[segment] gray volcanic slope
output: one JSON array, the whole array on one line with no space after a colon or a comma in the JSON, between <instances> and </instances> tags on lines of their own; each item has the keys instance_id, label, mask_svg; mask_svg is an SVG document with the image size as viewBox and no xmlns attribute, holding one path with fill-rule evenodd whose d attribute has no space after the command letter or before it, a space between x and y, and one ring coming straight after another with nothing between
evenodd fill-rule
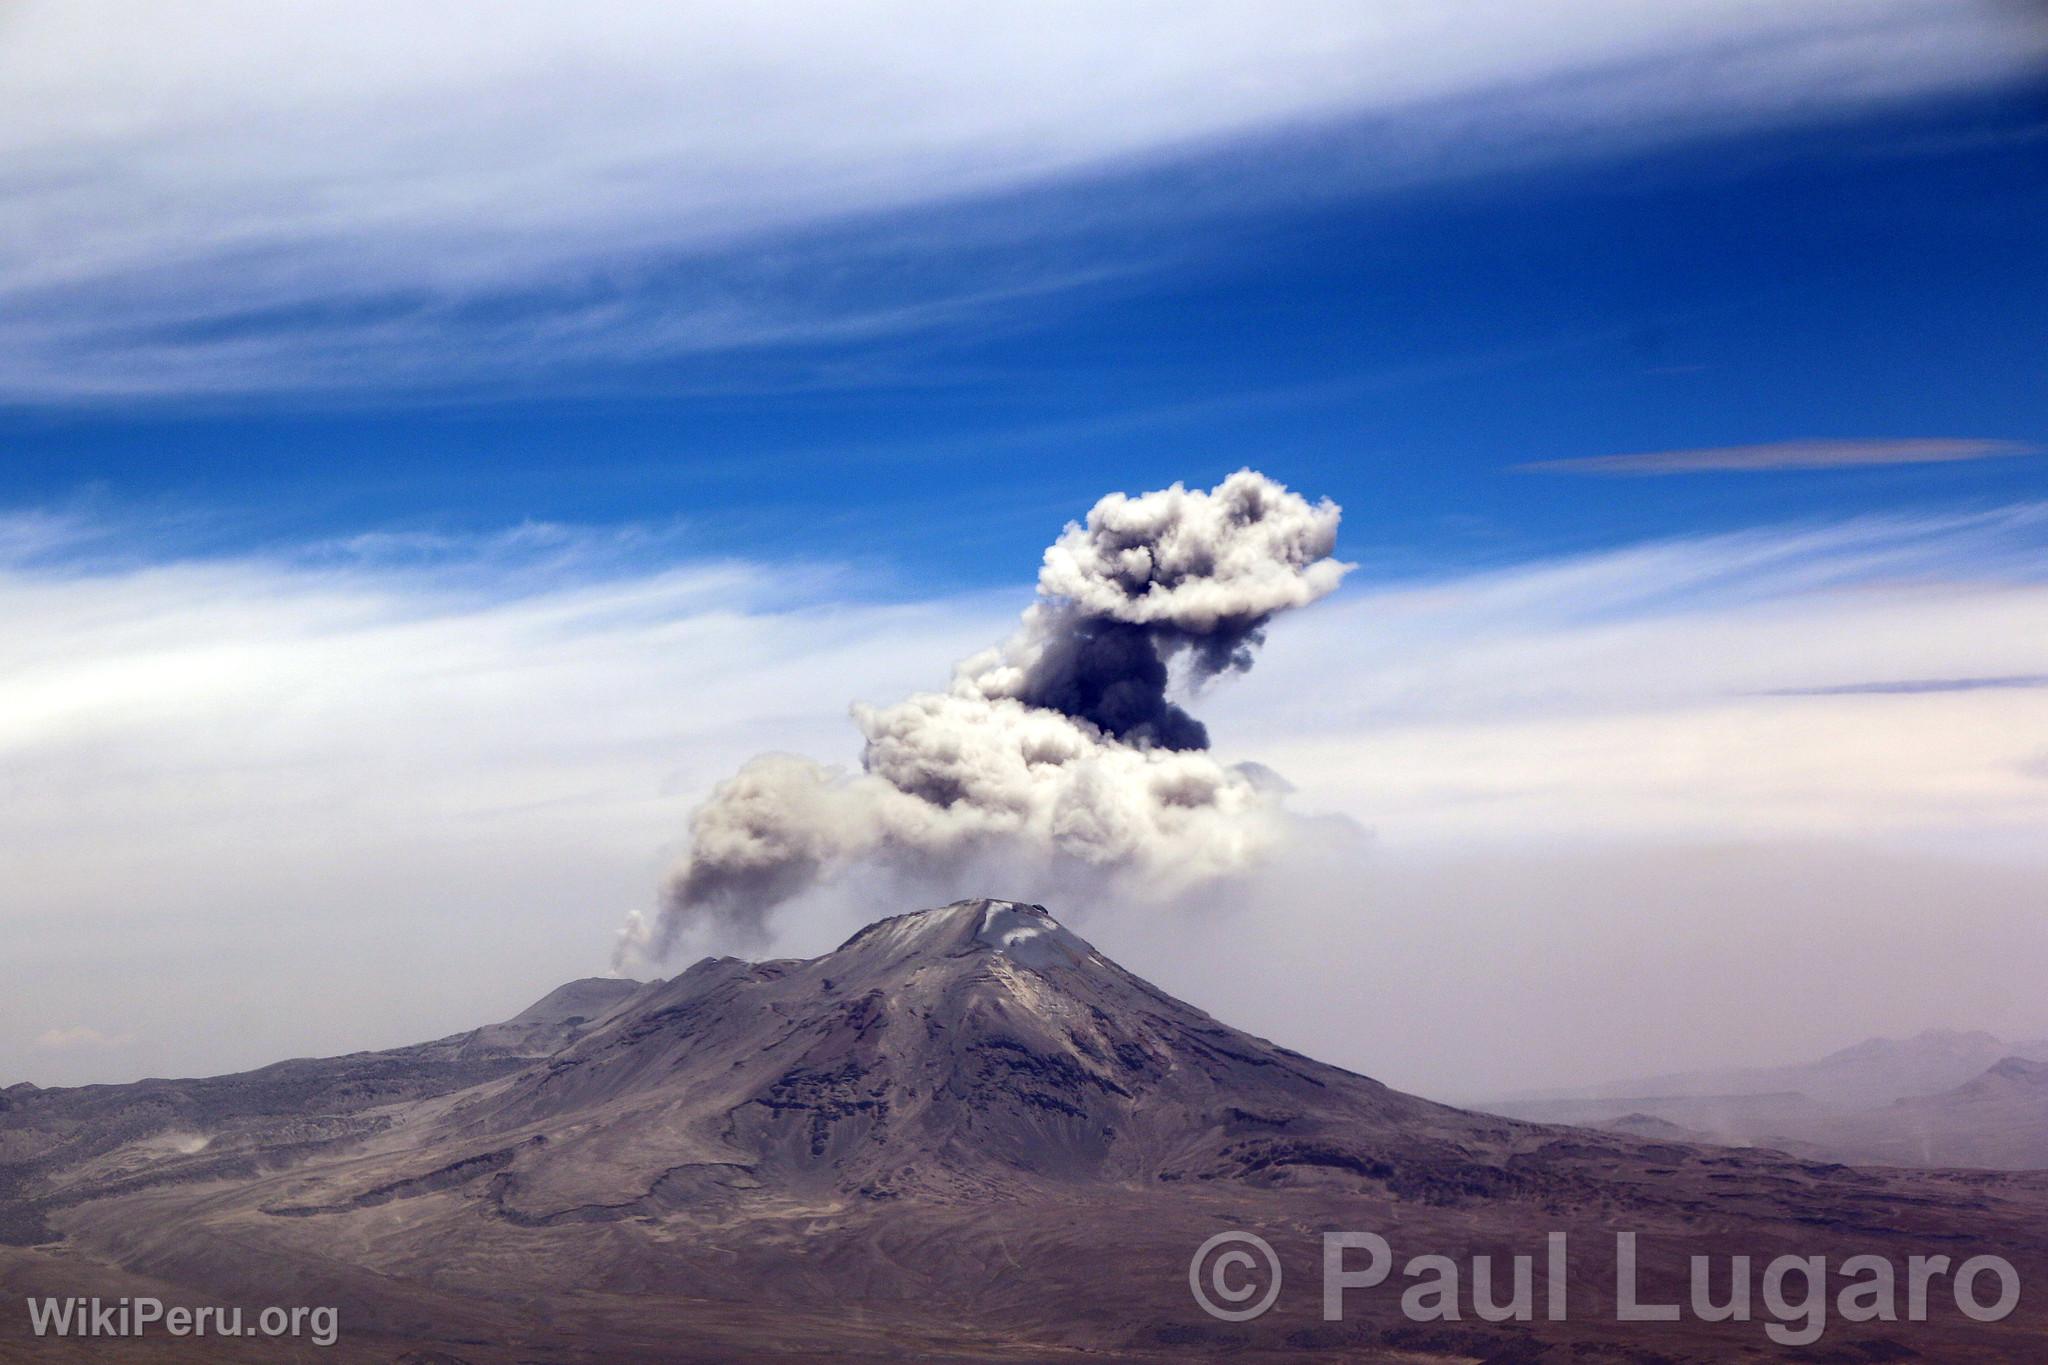
<instances>
[{"instance_id":1,"label":"gray volcanic slope","mask_svg":"<svg viewBox=\"0 0 2048 1365\"><path fill-rule=\"evenodd\" d=\"M1121 970L1034 905L975 900L876 922L833 953L808 961L705 960L667 983L574 983L513 1021L433 1044L202 1081L5 1093L0 1129L1 1293L155 1293L173 1302L338 1305L344 1340L321 1358L450 1362L760 1359L1174 1360L1220 1352L1246 1359L1718 1360L1766 1344L1757 1325L1614 1324L1611 1231L1643 1233L1647 1282L1682 1283L1683 1256L1717 1247L1750 1255L2000 1251L2031 1277L2048 1274L2048 1178L1969 1173L1866 1171L1637 1136L1548 1127L1438 1106L1231 1029ZM1548 1230L1573 1234L1569 1323L1408 1323L1399 1311L1400 1277L1326 1324L1317 1282L1323 1229L1385 1230L1400 1254L1541 1253ZM2048 1354L2048 1322L2026 1307L1993 1329L1944 1313L1928 1324L1844 1324L1828 1342L1854 1359L2035 1360ZM1260 1232L1293 1270L1272 1313L1245 1325L1212 1321L1189 1298L1187 1259L1204 1238L1233 1227ZM0 1357L39 1358L21 1323L0 1315ZM299 1358L243 1342L213 1359Z\"/></svg>"}]
</instances>

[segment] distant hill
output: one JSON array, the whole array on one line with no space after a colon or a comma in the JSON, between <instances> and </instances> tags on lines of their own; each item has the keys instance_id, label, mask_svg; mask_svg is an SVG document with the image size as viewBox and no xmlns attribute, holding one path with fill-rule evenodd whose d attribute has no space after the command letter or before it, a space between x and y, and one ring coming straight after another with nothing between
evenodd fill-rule
<instances>
[{"instance_id":1,"label":"distant hill","mask_svg":"<svg viewBox=\"0 0 2048 1365\"><path fill-rule=\"evenodd\" d=\"M1844 1125L1845 1136L1876 1160L1912 1164L1934 1164L2012 1169L2048 1169L2048 1062L2017 1056L2004 1058L1967 1083L1941 1094L1902 1100L1884 1110L1858 1116Z\"/></svg>"},{"instance_id":2,"label":"distant hill","mask_svg":"<svg viewBox=\"0 0 2048 1365\"><path fill-rule=\"evenodd\" d=\"M2008 1055L2048 1062L2048 1040L2010 1044L1987 1032L1933 1029L1905 1039L1872 1038L1811 1062L1763 1068L1735 1068L1664 1074L1584 1088L1519 1093L1501 1098L1510 1103L1556 1099L1585 1100L1636 1097L1723 1096L1797 1093L1826 1105L1865 1107L1890 1103L1897 1099L1941 1093L1966 1082Z\"/></svg>"},{"instance_id":3,"label":"distant hill","mask_svg":"<svg viewBox=\"0 0 2048 1365\"><path fill-rule=\"evenodd\" d=\"M1808 1064L1672 1074L1575 1091L1513 1096L1481 1107L1515 1117L1629 1131L1623 1124L1661 1121L1694 1135L1732 1145L1772 1146L1807 1156L1862 1163L2009 1169L2048 1168L2048 1042L2009 1044L1988 1033L1932 1030L1907 1039L1871 1039Z\"/></svg>"}]
</instances>

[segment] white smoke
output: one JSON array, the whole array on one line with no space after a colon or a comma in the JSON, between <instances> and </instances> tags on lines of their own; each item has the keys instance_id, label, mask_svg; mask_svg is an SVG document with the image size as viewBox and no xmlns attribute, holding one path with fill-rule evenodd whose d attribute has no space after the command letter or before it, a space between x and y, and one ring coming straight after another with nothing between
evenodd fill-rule
<instances>
[{"instance_id":1,"label":"white smoke","mask_svg":"<svg viewBox=\"0 0 2048 1365\"><path fill-rule=\"evenodd\" d=\"M689 851L667 884L655 916L633 916L622 934L620 961L658 962L692 924L721 923L757 935L775 908L855 864L889 865L944 877L993 861L1116 876L1158 898L1253 867L1287 832L1278 783L1256 765L1226 766L1208 753L1205 728L1168 696L1174 664L1193 682L1247 667L1272 615L1331 593L1350 567L1332 559L1340 510L1327 499L1315 505L1261 474L1244 469L1207 492L1179 486L1134 497L1110 494L1046 550L1035 602L1012 641L961 664L947 692L919 694L892 706L852 708L866 742L860 772L848 774L792 755L764 755L748 762L692 816Z\"/></svg>"},{"instance_id":2,"label":"white smoke","mask_svg":"<svg viewBox=\"0 0 2048 1365\"><path fill-rule=\"evenodd\" d=\"M1314 506L1264 476L1246 468L1208 493L1179 486L1133 498L1117 492L1100 499L1083 524L1071 524L1045 554L1038 585L1042 597L1070 602L1083 613L1139 624L1165 623L1192 636L1240 634L1280 610L1307 605L1334 590L1350 566L1331 560L1341 509L1327 499Z\"/></svg>"}]
</instances>

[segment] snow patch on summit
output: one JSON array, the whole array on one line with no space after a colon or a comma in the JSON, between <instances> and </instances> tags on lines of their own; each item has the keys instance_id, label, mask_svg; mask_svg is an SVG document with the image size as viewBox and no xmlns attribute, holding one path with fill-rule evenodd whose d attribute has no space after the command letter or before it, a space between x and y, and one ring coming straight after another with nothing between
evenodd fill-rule
<instances>
[{"instance_id":1,"label":"snow patch on summit","mask_svg":"<svg viewBox=\"0 0 2048 1365\"><path fill-rule=\"evenodd\" d=\"M1005 902L991 902L985 907L980 925L974 936L976 942L994 949L1022 966L1036 968L1062 965L1079 966L1093 957L1093 949L1061 925L1042 909Z\"/></svg>"}]
</instances>

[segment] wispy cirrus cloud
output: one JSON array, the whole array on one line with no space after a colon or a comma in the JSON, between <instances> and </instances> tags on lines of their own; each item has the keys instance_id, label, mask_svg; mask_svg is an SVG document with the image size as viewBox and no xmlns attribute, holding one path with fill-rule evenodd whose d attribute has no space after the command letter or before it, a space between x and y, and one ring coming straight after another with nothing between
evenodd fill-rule
<instances>
[{"instance_id":1,"label":"wispy cirrus cloud","mask_svg":"<svg viewBox=\"0 0 2048 1365\"><path fill-rule=\"evenodd\" d=\"M2048 674L2020 674L1986 677L1926 678L1834 684L1797 688L1774 689L1765 695L1826 697L1835 696L1905 696L1974 691L2048 688Z\"/></svg>"},{"instance_id":2,"label":"wispy cirrus cloud","mask_svg":"<svg viewBox=\"0 0 2048 1365\"><path fill-rule=\"evenodd\" d=\"M1132 261L1081 259L1055 245L1119 209L1098 195L1084 213L1056 200L965 218L953 210L991 197L1110 179L1308 129L1359 129L1341 170L1301 177L1357 189L1994 84L2035 69L2048 37L2000 4L1970 0L1686 0L1544 4L1497 0L1361 5L1322 0L946 5L920 0L762 7L626 3L585 10L538 3L465 6L321 1L284 8L245 0L181 10L118 0L31 0L0 13L0 392L29 402L113 395L417 388L534 373L580 373L636 359L731 354L912 330L955 316L1005 309ZM1007 270L945 268L949 258L1023 240L1035 245ZM1233 168L1218 202L1256 198L1270 165Z\"/></svg>"},{"instance_id":3,"label":"wispy cirrus cloud","mask_svg":"<svg viewBox=\"0 0 2048 1365\"><path fill-rule=\"evenodd\" d=\"M1645 477L1688 474L1832 470L1864 467L1936 464L2021 457L2040 453L2040 447L2026 442L1996 439L1934 437L1889 439L1815 439L1566 458L1522 463L1512 467L1518 472L1621 477Z\"/></svg>"}]
</instances>

